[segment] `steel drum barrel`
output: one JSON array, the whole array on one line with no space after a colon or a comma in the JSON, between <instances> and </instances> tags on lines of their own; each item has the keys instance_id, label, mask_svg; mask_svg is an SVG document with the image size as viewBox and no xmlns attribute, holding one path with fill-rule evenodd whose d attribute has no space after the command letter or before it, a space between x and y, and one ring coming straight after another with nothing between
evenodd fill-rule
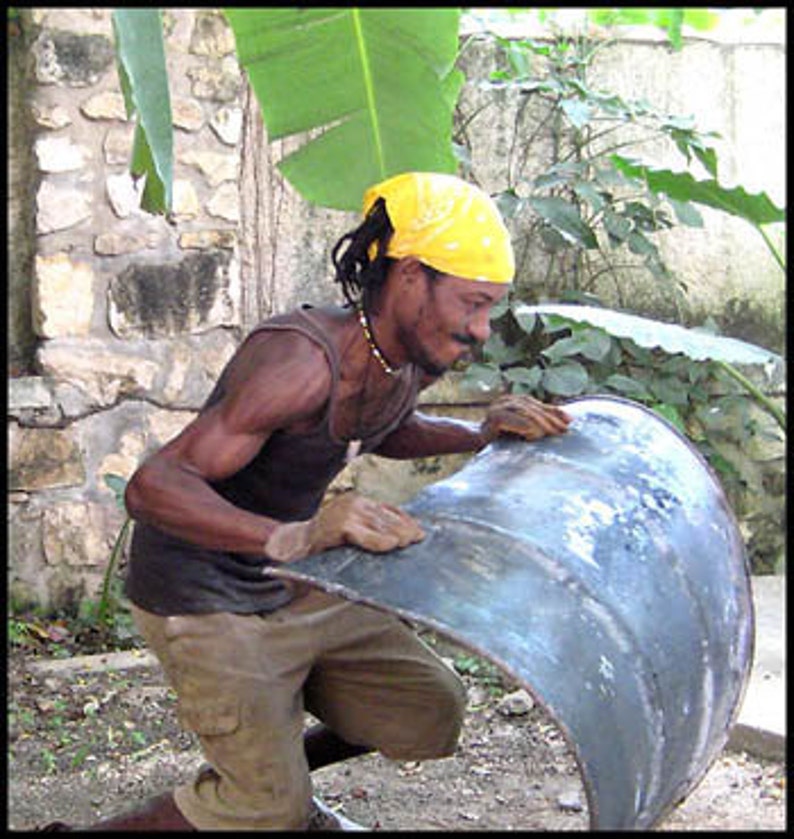
<instances>
[{"instance_id":1,"label":"steel drum barrel","mask_svg":"<svg viewBox=\"0 0 794 839\"><path fill-rule=\"evenodd\" d=\"M648 829L692 791L724 747L742 699L752 661L753 617L747 558L737 525L717 479L696 449L665 420L638 404L612 397L584 397L564 406L574 419L567 433L532 443L504 438L488 446L455 475L422 489L404 508L424 524L426 540L388 555L376 555L354 548L338 548L280 568L278 573L415 620L483 655L518 680L550 712L571 745L583 777L592 829Z\"/></svg>"}]
</instances>

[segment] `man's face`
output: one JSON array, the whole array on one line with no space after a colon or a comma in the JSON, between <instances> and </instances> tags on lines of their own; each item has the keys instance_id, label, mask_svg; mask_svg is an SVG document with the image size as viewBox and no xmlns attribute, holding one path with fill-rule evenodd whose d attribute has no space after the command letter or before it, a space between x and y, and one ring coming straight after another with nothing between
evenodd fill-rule
<instances>
[{"instance_id":1,"label":"man's face","mask_svg":"<svg viewBox=\"0 0 794 839\"><path fill-rule=\"evenodd\" d=\"M401 323L400 340L411 352L411 361L431 376L440 376L456 362L471 354L473 348L484 343L490 335L490 315L492 307L507 294L508 286L504 284L477 282L450 275L439 275L432 278L426 274L423 288L419 289L411 320Z\"/></svg>"}]
</instances>

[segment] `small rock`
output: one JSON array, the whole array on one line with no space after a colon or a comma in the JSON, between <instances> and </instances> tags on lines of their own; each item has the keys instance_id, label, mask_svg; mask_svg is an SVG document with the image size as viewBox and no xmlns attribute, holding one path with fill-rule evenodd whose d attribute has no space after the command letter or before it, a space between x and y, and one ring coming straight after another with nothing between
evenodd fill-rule
<instances>
[{"instance_id":1,"label":"small rock","mask_svg":"<svg viewBox=\"0 0 794 839\"><path fill-rule=\"evenodd\" d=\"M56 709L56 701L44 697L38 697L33 701L40 712L47 714Z\"/></svg>"},{"instance_id":2,"label":"small rock","mask_svg":"<svg viewBox=\"0 0 794 839\"><path fill-rule=\"evenodd\" d=\"M581 812L583 809L583 805L579 793L575 791L569 791L559 795L557 799L557 805L560 810L564 812Z\"/></svg>"},{"instance_id":3,"label":"small rock","mask_svg":"<svg viewBox=\"0 0 794 839\"><path fill-rule=\"evenodd\" d=\"M524 715L530 712L534 706L534 701L527 691L523 689L519 689L502 697L497 706L497 710L504 716L519 716Z\"/></svg>"},{"instance_id":4,"label":"small rock","mask_svg":"<svg viewBox=\"0 0 794 839\"><path fill-rule=\"evenodd\" d=\"M481 685L475 684L469 689L468 696L468 701L469 707L474 708L482 707L488 703L489 695L487 689Z\"/></svg>"}]
</instances>

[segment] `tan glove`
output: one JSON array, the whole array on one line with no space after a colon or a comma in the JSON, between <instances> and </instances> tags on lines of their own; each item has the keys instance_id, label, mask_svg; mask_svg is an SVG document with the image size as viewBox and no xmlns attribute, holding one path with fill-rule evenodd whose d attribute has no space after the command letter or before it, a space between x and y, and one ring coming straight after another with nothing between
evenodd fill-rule
<instances>
[{"instance_id":1,"label":"tan glove","mask_svg":"<svg viewBox=\"0 0 794 839\"><path fill-rule=\"evenodd\" d=\"M319 551L345 544L353 544L372 552L387 552L421 540L426 536L417 521L396 506L372 500L352 492L340 495L323 505L318 513L309 521L280 524L270 535L265 546L265 555L277 561L288 562Z\"/></svg>"},{"instance_id":2,"label":"tan glove","mask_svg":"<svg viewBox=\"0 0 794 839\"><path fill-rule=\"evenodd\" d=\"M489 408L486 417L481 426L481 432L488 443L500 435L507 434L517 435L527 440L535 440L550 435L564 434L573 418L561 408L546 404L526 395L505 395L495 400Z\"/></svg>"}]
</instances>

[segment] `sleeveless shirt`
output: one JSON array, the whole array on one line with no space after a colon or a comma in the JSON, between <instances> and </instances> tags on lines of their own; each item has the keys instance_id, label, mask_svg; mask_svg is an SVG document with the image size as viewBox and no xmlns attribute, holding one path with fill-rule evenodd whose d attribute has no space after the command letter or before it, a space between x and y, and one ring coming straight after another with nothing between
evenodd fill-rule
<instances>
[{"instance_id":1,"label":"sleeveless shirt","mask_svg":"<svg viewBox=\"0 0 794 839\"><path fill-rule=\"evenodd\" d=\"M246 614L274 611L293 599L284 583L266 572L275 563L264 556L206 549L169 534L147 523L135 522L125 585L126 596L137 606L160 615L194 614L224 611ZM209 484L223 497L240 508L285 522L307 520L315 514L331 481L345 467L348 441L335 437L333 427L341 363L336 348L317 314L308 307L260 323L252 332L287 330L299 333L323 348L332 376L330 392L323 414L315 427L301 434L277 429L248 464L232 476ZM360 453L372 452L415 408L420 372L409 364L401 370L399 387L384 411L381 427L361 440ZM223 396L228 363L202 410L206 410Z\"/></svg>"}]
</instances>

